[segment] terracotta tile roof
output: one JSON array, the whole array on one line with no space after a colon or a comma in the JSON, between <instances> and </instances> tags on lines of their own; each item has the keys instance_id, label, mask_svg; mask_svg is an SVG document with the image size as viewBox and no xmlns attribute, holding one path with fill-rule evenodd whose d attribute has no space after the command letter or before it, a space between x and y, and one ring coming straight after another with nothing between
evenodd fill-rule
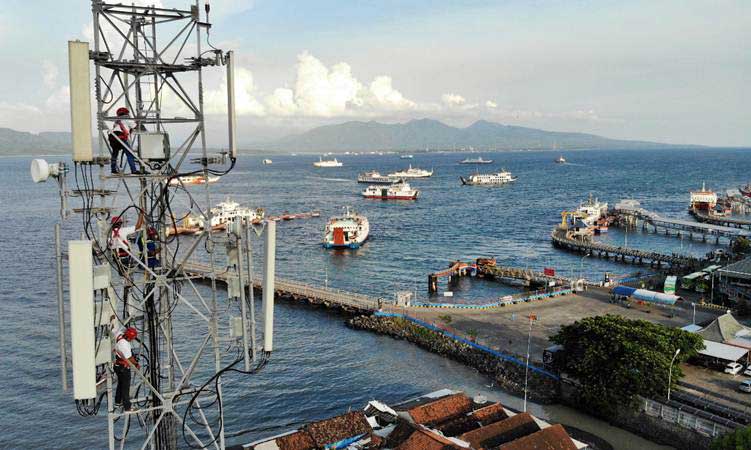
<instances>
[{"instance_id":1,"label":"terracotta tile roof","mask_svg":"<svg viewBox=\"0 0 751 450\"><path fill-rule=\"evenodd\" d=\"M472 412L471 417L478 421L483 425L487 425L508 418L508 416L504 409L502 404L498 402L476 410Z\"/></svg>"},{"instance_id":2,"label":"terracotta tile roof","mask_svg":"<svg viewBox=\"0 0 751 450\"><path fill-rule=\"evenodd\" d=\"M541 430L529 413L520 413L504 420L470 431L459 436L459 439L469 442L474 449L496 447L502 444L510 442L521 437L529 435Z\"/></svg>"},{"instance_id":3,"label":"terracotta tile roof","mask_svg":"<svg viewBox=\"0 0 751 450\"><path fill-rule=\"evenodd\" d=\"M396 425L395 429L387 436L385 446L388 448L394 448L398 446L403 442L408 439L411 434L416 430L416 426L413 424L402 418L399 418Z\"/></svg>"},{"instance_id":4,"label":"terracotta tile roof","mask_svg":"<svg viewBox=\"0 0 751 450\"><path fill-rule=\"evenodd\" d=\"M303 431L299 431L281 437L276 439L276 444L280 450L306 450L315 448L315 444L310 435Z\"/></svg>"},{"instance_id":5,"label":"terracotta tile roof","mask_svg":"<svg viewBox=\"0 0 751 450\"><path fill-rule=\"evenodd\" d=\"M420 429L413 432L409 438L398 446L395 450L442 450L461 449L463 448L444 437L429 431Z\"/></svg>"},{"instance_id":6,"label":"terracotta tile roof","mask_svg":"<svg viewBox=\"0 0 751 450\"><path fill-rule=\"evenodd\" d=\"M456 436L480 427L481 425L478 420L470 415L464 415L439 424L430 425L431 427L440 431L446 436Z\"/></svg>"},{"instance_id":7,"label":"terracotta tile roof","mask_svg":"<svg viewBox=\"0 0 751 450\"><path fill-rule=\"evenodd\" d=\"M409 409L408 413L415 423L422 424L427 424L447 421L449 419L457 417L467 413L472 409L472 402L465 394L459 393L439 398L437 400Z\"/></svg>"},{"instance_id":8,"label":"terracotta tile roof","mask_svg":"<svg viewBox=\"0 0 751 450\"><path fill-rule=\"evenodd\" d=\"M524 437L515 440L499 447L499 450L578 450L569 436L561 425L556 424Z\"/></svg>"},{"instance_id":9,"label":"terracotta tile roof","mask_svg":"<svg viewBox=\"0 0 751 450\"><path fill-rule=\"evenodd\" d=\"M362 434L371 433L372 429L367 421L365 414L361 411L354 411L329 419L312 423L303 427L303 431L309 434L316 446L321 447L349 438Z\"/></svg>"}]
</instances>

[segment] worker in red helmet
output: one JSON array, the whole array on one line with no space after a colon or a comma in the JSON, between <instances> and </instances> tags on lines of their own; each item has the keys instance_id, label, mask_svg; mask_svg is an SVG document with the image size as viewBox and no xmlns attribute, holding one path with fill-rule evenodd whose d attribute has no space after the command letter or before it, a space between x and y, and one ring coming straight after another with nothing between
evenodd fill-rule
<instances>
[{"instance_id":1,"label":"worker in red helmet","mask_svg":"<svg viewBox=\"0 0 751 450\"><path fill-rule=\"evenodd\" d=\"M123 266L127 267L131 267L131 257L130 236L135 234L137 230L141 229L143 222L143 215L140 215L135 226L124 226L124 218L120 215L111 217L111 231L108 245L114 256L117 257Z\"/></svg>"},{"instance_id":2,"label":"worker in red helmet","mask_svg":"<svg viewBox=\"0 0 751 450\"><path fill-rule=\"evenodd\" d=\"M124 411L133 411L130 400L131 366L139 369L139 364L133 355L133 351L131 342L137 338L138 334L137 330L131 326L121 332L116 326L114 321L115 317L114 314L111 318L113 325L112 333L115 337L116 341L114 349L115 357L114 370L117 377L117 383L115 401L116 406L122 406Z\"/></svg>"},{"instance_id":3,"label":"worker in red helmet","mask_svg":"<svg viewBox=\"0 0 751 450\"><path fill-rule=\"evenodd\" d=\"M126 156L131 173L138 173L134 155L131 148L130 135L134 127L126 119L131 115L127 107L121 107L116 110L117 118L114 123L112 129L109 134L108 139L111 150L111 172L115 174L119 173L119 166L118 161L120 153L123 152Z\"/></svg>"}]
</instances>

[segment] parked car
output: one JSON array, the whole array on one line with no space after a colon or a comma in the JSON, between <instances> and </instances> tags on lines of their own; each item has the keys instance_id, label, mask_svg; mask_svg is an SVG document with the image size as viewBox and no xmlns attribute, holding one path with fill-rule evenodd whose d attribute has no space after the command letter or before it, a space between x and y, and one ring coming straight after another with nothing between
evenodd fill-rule
<instances>
[{"instance_id":1,"label":"parked car","mask_svg":"<svg viewBox=\"0 0 751 450\"><path fill-rule=\"evenodd\" d=\"M746 379L739 384L738 389L743 392L750 393L751 393L751 379Z\"/></svg>"},{"instance_id":2,"label":"parked car","mask_svg":"<svg viewBox=\"0 0 751 450\"><path fill-rule=\"evenodd\" d=\"M743 373L744 376L747 376L751 377L751 364L750 366L749 364Z\"/></svg>"},{"instance_id":3,"label":"parked car","mask_svg":"<svg viewBox=\"0 0 751 450\"><path fill-rule=\"evenodd\" d=\"M726 365L724 372L732 375L736 375L740 373L743 369L742 365L736 362L734 362Z\"/></svg>"}]
</instances>

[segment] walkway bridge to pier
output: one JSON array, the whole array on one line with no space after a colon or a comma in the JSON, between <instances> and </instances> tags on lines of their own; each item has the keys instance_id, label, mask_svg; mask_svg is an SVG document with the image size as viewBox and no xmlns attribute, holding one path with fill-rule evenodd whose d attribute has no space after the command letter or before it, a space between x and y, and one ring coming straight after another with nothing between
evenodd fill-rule
<instances>
[{"instance_id":1,"label":"walkway bridge to pier","mask_svg":"<svg viewBox=\"0 0 751 450\"><path fill-rule=\"evenodd\" d=\"M571 280L560 276L548 275L544 273L522 268L496 265L496 260L492 258L478 258L474 263L457 261L453 262L451 266L441 271L428 274L428 293L433 294L438 291L438 280L447 276L450 285L460 277L469 275L491 278L501 283L515 286L532 287L571 286Z\"/></svg>"},{"instance_id":2,"label":"walkway bridge to pier","mask_svg":"<svg viewBox=\"0 0 751 450\"><path fill-rule=\"evenodd\" d=\"M710 223L704 223L688 220L664 217L657 213L642 208L637 200L621 200L610 213L616 218L615 224L634 228L638 225L638 221L642 221L642 228L646 229L647 224L651 225L655 230L662 229L667 236L672 229L678 236L686 235L690 238L697 236L706 242L708 238L713 238L717 244L720 238L725 238L731 241L739 237L751 238L751 231L737 227L726 226Z\"/></svg>"},{"instance_id":3,"label":"walkway bridge to pier","mask_svg":"<svg viewBox=\"0 0 751 450\"><path fill-rule=\"evenodd\" d=\"M369 312L378 310L383 300L364 295L331 288L317 287L298 282L277 277L275 281L275 291L277 296L290 299L328 307L335 308L350 312ZM209 265L195 262L191 262L184 265L185 274L205 282L210 282L211 271ZM229 273L220 271L216 276L216 282L227 284L232 281ZM254 289L258 290L262 289L261 282L261 277L254 277L253 284ZM247 289L248 285L247 279L245 283Z\"/></svg>"},{"instance_id":4,"label":"walkway bridge to pier","mask_svg":"<svg viewBox=\"0 0 751 450\"><path fill-rule=\"evenodd\" d=\"M751 220L731 217L712 215L708 214L705 212L693 209L689 213L699 222L713 224L725 227L746 228L751 230Z\"/></svg>"},{"instance_id":5,"label":"walkway bridge to pier","mask_svg":"<svg viewBox=\"0 0 751 450\"><path fill-rule=\"evenodd\" d=\"M580 253L606 258L612 258L616 261L640 265L648 264L652 267L661 268L663 264L673 269L686 270L694 270L704 266L706 261L692 256L677 254L664 254L657 252L641 250L633 248L616 246L595 241L591 239L584 239L575 237L567 230L557 226L551 234L552 243L555 247Z\"/></svg>"}]
</instances>

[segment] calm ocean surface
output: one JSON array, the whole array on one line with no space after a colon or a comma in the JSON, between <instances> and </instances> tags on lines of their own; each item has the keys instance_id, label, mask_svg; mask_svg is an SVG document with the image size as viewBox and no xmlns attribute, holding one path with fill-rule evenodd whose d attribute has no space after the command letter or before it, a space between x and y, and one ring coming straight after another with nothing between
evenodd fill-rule
<instances>
[{"instance_id":1,"label":"calm ocean surface","mask_svg":"<svg viewBox=\"0 0 751 450\"><path fill-rule=\"evenodd\" d=\"M261 166L262 156L243 156L235 170L212 187L213 204L228 196L247 206L266 208L267 214L321 210L321 218L278 223L278 275L314 284L322 284L388 298L397 290L416 290L425 301L427 274L446 266L450 260L494 256L502 264L535 267L554 266L559 272L600 277L607 271L625 275L635 268L595 259L583 259L551 248L549 233L560 219L560 210L574 208L591 193L612 205L624 197L639 200L643 206L668 216L686 217L689 190L700 188L702 181L719 192L739 186L751 179L751 150L676 149L655 151L584 151L564 153L570 164L556 165L552 160L559 155L548 152L482 153L496 162L481 171L504 167L520 178L515 184L493 188L461 186L458 177L474 171L474 167L456 164L465 154L416 154L413 160L401 160L395 155L340 156L343 168L313 169L314 155L272 155L273 165ZM229 444L247 442L364 405L371 398L393 401L444 387L463 389L470 394L483 393L518 408L522 402L488 386L488 380L469 369L396 340L346 329L341 316L279 301L277 308L276 350L264 372L251 377L229 376L225 379L226 417ZM7 216L0 223L0 303L2 323L0 378L0 448L105 448L107 432L103 409L95 418L78 417L71 395L60 390L52 230L59 216L56 184L33 185L28 174L29 158L0 158L0 204ZM411 183L423 192L417 202L386 202L362 199L358 193L365 187L354 182L358 172L378 168L383 174L411 164L436 171L435 177ZM369 217L372 238L358 251L339 252L323 250L319 244L326 218L341 211L346 204ZM645 441L559 406L533 412L600 434L619 448L652 448ZM701 255L717 247L665 236L629 234L628 245ZM481 302L513 291L493 283L464 280L458 288L452 301ZM81 218L75 215L63 225L66 239L77 237ZM614 229L603 240L624 242L624 235ZM190 326L176 333L190 335Z\"/></svg>"}]
</instances>

